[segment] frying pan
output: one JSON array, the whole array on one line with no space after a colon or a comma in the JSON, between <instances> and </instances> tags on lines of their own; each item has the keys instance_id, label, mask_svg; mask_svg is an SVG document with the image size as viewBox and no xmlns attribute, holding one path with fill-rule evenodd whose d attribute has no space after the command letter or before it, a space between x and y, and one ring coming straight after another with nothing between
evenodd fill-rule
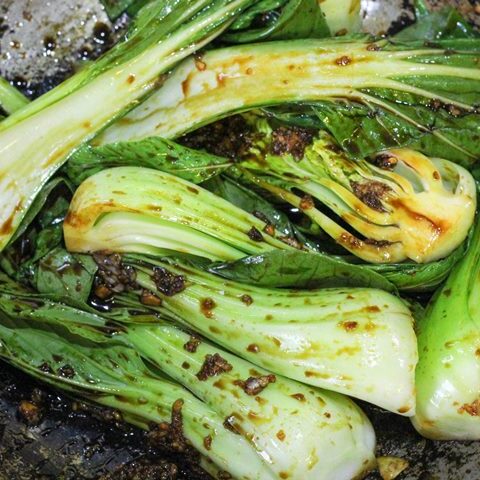
<instances>
[{"instance_id":1,"label":"frying pan","mask_svg":"<svg viewBox=\"0 0 480 480\"><path fill-rule=\"evenodd\" d=\"M34 382L29 377L0 362L0 480L110 480L172 480L177 479L200 480L210 478L196 467L194 459L151 448L146 433L117 422L111 412L93 409ZM28 95L34 97L44 92L72 73L81 59L95 58L110 46L121 33L126 25L126 18L122 17L112 24L97 0L0 0L0 75L6 76ZM480 442L435 442L424 439L415 432L407 419L387 413L374 407L362 405L372 421L378 436L378 454L398 456L409 460L410 466L398 480L480 480ZM410 3L404 0L364 0L361 4L365 30L377 33L396 29L414 19ZM41 406L40 421L35 425L29 425L19 412L20 402L34 398ZM480 22L480 18L473 7L478 1L458 0L453 3L474 21ZM440 7L445 1L431 1L433 7ZM378 473L372 473L369 480L379 479Z\"/></svg>"}]
</instances>

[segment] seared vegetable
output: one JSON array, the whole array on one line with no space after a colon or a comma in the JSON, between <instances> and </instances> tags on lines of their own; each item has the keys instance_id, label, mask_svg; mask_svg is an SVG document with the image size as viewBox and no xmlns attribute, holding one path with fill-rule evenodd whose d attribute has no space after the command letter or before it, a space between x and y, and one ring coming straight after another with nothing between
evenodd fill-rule
<instances>
[{"instance_id":1,"label":"seared vegetable","mask_svg":"<svg viewBox=\"0 0 480 480\"><path fill-rule=\"evenodd\" d=\"M265 222L242 210L202 188L165 172L133 167L120 167L101 171L87 179L76 192L64 224L65 242L68 250L78 252L93 252L107 248L112 251L160 254L172 251L192 254L212 259L237 259L249 254L269 251L275 248L288 249L292 247L264 231L267 226Z\"/></svg>"},{"instance_id":2,"label":"seared vegetable","mask_svg":"<svg viewBox=\"0 0 480 480\"><path fill-rule=\"evenodd\" d=\"M464 241L473 222L476 205L476 187L474 179L467 170L449 161L429 158L413 150L401 149L382 152L375 161L378 166L363 160L350 160L323 131L314 136L305 130L281 127L273 131L265 125L263 138L250 148L245 160L239 166L253 172L255 176L247 174L249 180L300 210L347 250L366 261L377 263L401 262L407 259L420 263L435 261L448 255ZM315 202L325 205L334 215L320 211ZM296 152L302 142L297 137L308 136L300 152ZM342 225L342 221L352 228L353 234Z\"/></svg>"},{"instance_id":3,"label":"seared vegetable","mask_svg":"<svg viewBox=\"0 0 480 480\"><path fill-rule=\"evenodd\" d=\"M349 480L361 476L371 469L374 462L375 436L368 420L353 402L342 396L312 388L271 374L171 326L128 326L118 330L99 316L42 299L1 276L0 297L0 356L38 379L99 404L116 409L124 420L151 431L150 438L184 452L192 446L209 462L203 462L207 469L227 472L235 478L259 480L289 478ZM157 371L148 367L144 359L156 365ZM176 381L167 380L159 371Z\"/></svg>"},{"instance_id":4,"label":"seared vegetable","mask_svg":"<svg viewBox=\"0 0 480 480\"><path fill-rule=\"evenodd\" d=\"M117 45L103 57L87 67L59 86L1 122L0 127L0 161L1 169L0 194L3 206L0 216L0 250L5 247L42 186L63 163L71 152L83 142L91 138L114 118L131 108L145 95L159 84L160 74L168 70L180 60L217 36L251 0L154 0L141 10L125 41Z\"/></svg>"},{"instance_id":5,"label":"seared vegetable","mask_svg":"<svg viewBox=\"0 0 480 480\"><path fill-rule=\"evenodd\" d=\"M94 294L110 306L113 315L120 308L131 309L139 314L127 320L118 315L118 321L145 322L144 314L154 312L184 324L255 364L281 375L365 400L402 415L413 415L415 407L414 371L417 360L417 346L410 311L401 300L381 290L360 288L312 290L308 291L261 288L226 280L179 262L154 260L147 257L124 257L123 264L118 254L109 255L98 253L93 255L99 267Z\"/></svg>"},{"instance_id":6,"label":"seared vegetable","mask_svg":"<svg viewBox=\"0 0 480 480\"><path fill-rule=\"evenodd\" d=\"M413 145L427 155L457 161L467 166L475 163L480 155L480 143L475 140L480 131L480 114L477 107L480 102L480 67L477 61L480 39L443 40L432 44L414 43L395 44L387 41L337 39L305 40L247 45L210 51L204 54L200 62L191 57L177 67L162 88L141 105L104 132L94 143L99 144L157 136L172 138L232 113L262 106L281 105L287 103L316 102L312 111L317 118L354 157L359 158L391 148Z\"/></svg>"},{"instance_id":7,"label":"seared vegetable","mask_svg":"<svg viewBox=\"0 0 480 480\"><path fill-rule=\"evenodd\" d=\"M443 288L437 293L430 304L424 317L418 320L418 338L420 359L416 374L417 394L417 413L413 420L414 427L424 436L434 439L447 440L451 439L480 440L480 328L479 319L480 223L474 233L468 253L454 269Z\"/></svg>"}]
</instances>

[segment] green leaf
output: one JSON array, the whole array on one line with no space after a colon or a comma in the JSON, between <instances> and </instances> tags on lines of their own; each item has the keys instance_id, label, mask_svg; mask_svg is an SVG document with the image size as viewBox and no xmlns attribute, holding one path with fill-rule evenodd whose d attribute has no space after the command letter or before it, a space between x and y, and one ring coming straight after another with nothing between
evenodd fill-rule
<instances>
[{"instance_id":1,"label":"green leaf","mask_svg":"<svg viewBox=\"0 0 480 480\"><path fill-rule=\"evenodd\" d=\"M247 43L270 40L309 38L322 38L330 36L330 30L317 0L263 0L254 5L243 14L239 18L232 26L229 32L223 35L222 39L231 43Z\"/></svg>"},{"instance_id":2,"label":"green leaf","mask_svg":"<svg viewBox=\"0 0 480 480\"><path fill-rule=\"evenodd\" d=\"M434 40L454 38L469 38L478 37L479 33L472 27L466 19L462 17L458 10L450 6L437 11L430 11L423 0L417 0L415 4L416 22L412 25L400 31L394 38L401 41L418 40Z\"/></svg>"},{"instance_id":3,"label":"green leaf","mask_svg":"<svg viewBox=\"0 0 480 480\"><path fill-rule=\"evenodd\" d=\"M58 177L53 179L44 186L37 196L27 212L15 234L10 241L10 245L23 235L27 229L44 207L53 191L62 184L72 191L68 182L63 177Z\"/></svg>"},{"instance_id":4,"label":"green leaf","mask_svg":"<svg viewBox=\"0 0 480 480\"><path fill-rule=\"evenodd\" d=\"M369 265L369 268L373 271L380 274L395 285L401 292L432 292L441 284L445 281L452 269L465 254L468 242L466 242L452 253L452 254L445 258L435 262L424 264L409 263L385 265Z\"/></svg>"},{"instance_id":5,"label":"green leaf","mask_svg":"<svg viewBox=\"0 0 480 480\"><path fill-rule=\"evenodd\" d=\"M92 288L95 273L97 269L94 261L91 256L71 254L62 248L56 248L40 260L36 269L35 280L35 286L37 291L44 294L53 295L58 298L69 298L76 302L87 302Z\"/></svg>"},{"instance_id":6,"label":"green leaf","mask_svg":"<svg viewBox=\"0 0 480 480\"><path fill-rule=\"evenodd\" d=\"M426 156L446 158L470 168L480 156L480 127L478 121L478 113L461 114L457 116L452 115L446 110L435 110L422 104L421 100L412 95L409 100L407 95L398 94L398 103L389 100L386 92L371 89L368 94L382 102L388 109L372 105L364 105L352 102L335 103L331 102L317 103L314 108L323 125L335 138L340 145L354 158L364 158L386 149L407 146L422 151ZM477 86L476 97L480 91L480 81Z\"/></svg>"},{"instance_id":7,"label":"green leaf","mask_svg":"<svg viewBox=\"0 0 480 480\"><path fill-rule=\"evenodd\" d=\"M396 291L395 286L384 277L364 266L350 264L338 258L322 254L315 254L298 251L273 251L262 255L247 257L237 261L215 264L209 267L208 271L226 278L243 283L267 287L315 288L326 287L366 287L377 288L392 292Z\"/></svg>"},{"instance_id":8,"label":"green leaf","mask_svg":"<svg viewBox=\"0 0 480 480\"><path fill-rule=\"evenodd\" d=\"M157 137L153 137L138 141L114 143L100 147L85 145L73 154L66 164L66 173L74 184L78 185L90 176L107 168L122 166L135 166L152 168L170 173L194 183L200 183L218 174L230 166L231 162L227 159L185 147L174 142Z\"/></svg>"}]
</instances>

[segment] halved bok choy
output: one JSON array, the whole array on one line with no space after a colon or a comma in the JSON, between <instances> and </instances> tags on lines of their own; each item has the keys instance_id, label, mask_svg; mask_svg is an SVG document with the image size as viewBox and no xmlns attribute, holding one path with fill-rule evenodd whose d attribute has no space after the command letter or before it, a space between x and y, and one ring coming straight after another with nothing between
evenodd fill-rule
<instances>
[{"instance_id":1,"label":"halved bok choy","mask_svg":"<svg viewBox=\"0 0 480 480\"><path fill-rule=\"evenodd\" d=\"M156 444L167 446L178 452L184 452L192 447L200 453L202 465L218 479L230 474L233 478L255 480L295 478L348 480L363 477L374 465L375 434L367 418L352 401L340 395L315 389L271 374L212 345L196 338L170 325L123 325L120 329L97 313L83 311L47 300L0 275L0 357L39 380L95 403L115 409L119 418L150 431L149 438Z\"/></svg>"},{"instance_id":2,"label":"halved bok choy","mask_svg":"<svg viewBox=\"0 0 480 480\"><path fill-rule=\"evenodd\" d=\"M252 0L154 0L146 5L139 13L124 41L118 44L103 56L54 89L13 114L0 123L0 196L4 199L0 219L0 250L6 246L39 191L46 182L80 144L91 138L115 118L123 114L161 83L163 74L184 58L208 42L223 31L243 9L251 4Z\"/></svg>"}]
</instances>

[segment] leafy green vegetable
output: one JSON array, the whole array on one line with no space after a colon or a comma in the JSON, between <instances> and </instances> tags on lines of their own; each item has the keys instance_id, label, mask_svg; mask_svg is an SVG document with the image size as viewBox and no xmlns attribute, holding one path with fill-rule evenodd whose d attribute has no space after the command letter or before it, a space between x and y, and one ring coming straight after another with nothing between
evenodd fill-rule
<instances>
[{"instance_id":1,"label":"leafy green vegetable","mask_svg":"<svg viewBox=\"0 0 480 480\"><path fill-rule=\"evenodd\" d=\"M133 256L123 258L123 268L133 268L136 272L136 285L131 292L136 293L138 310L151 311L182 323L249 361L278 374L312 385L332 390L365 400L397 413L408 416L414 414L414 369L417 359L417 349L411 313L401 300L382 290L359 288L313 290L309 291L263 288L222 279L184 263ZM117 265L116 270L122 271L117 258L108 256L99 263L100 277L113 284L119 277L102 270L102 265ZM124 292L113 294L114 306L124 306L124 298L132 305L132 293Z\"/></svg>"},{"instance_id":2,"label":"leafy green vegetable","mask_svg":"<svg viewBox=\"0 0 480 480\"><path fill-rule=\"evenodd\" d=\"M0 153L2 180L0 184L0 196L3 206L0 216L0 250L4 248L14 234L26 212L43 186L73 151L113 120L128 111L159 84L159 76L172 68L176 63L220 34L242 10L250 5L253 0L154 0L146 5L138 14L124 41L119 43L98 60L90 64L62 84L18 111L0 123Z\"/></svg>"},{"instance_id":3,"label":"leafy green vegetable","mask_svg":"<svg viewBox=\"0 0 480 480\"><path fill-rule=\"evenodd\" d=\"M266 252L275 248L284 249L293 248L275 237L275 232L263 232L267 226L265 222L249 214L202 188L165 172L137 167L119 167L112 169L104 170L89 178L78 188L70 205L70 209L64 224L64 235L68 251L88 253L106 249L118 252L132 252L163 255L173 252L186 253L212 259L237 259L249 254Z\"/></svg>"},{"instance_id":4,"label":"leafy green vegetable","mask_svg":"<svg viewBox=\"0 0 480 480\"><path fill-rule=\"evenodd\" d=\"M468 171L457 165L441 159L431 159L417 152L407 149L388 150L375 159L377 166L363 160L351 161L326 132L314 133L281 127L273 131L263 120L258 120L264 124L256 132L256 141L237 167L251 182L298 208L342 247L366 261L376 263L397 263L409 259L419 263L426 263L443 258L456 249L465 239L474 220L476 205L476 184ZM302 144L303 152L296 152L302 137L307 139ZM289 150L289 144L297 145Z\"/></svg>"},{"instance_id":5,"label":"leafy green vegetable","mask_svg":"<svg viewBox=\"0 0 480 480\"><path fill-rule=\"evenodd\" d=\"M416 374L417 394L417 413L413 420L414 427L425 437L436 439L480 440L480 426L478 420L480 409L479 393L480 351L479 298L480 244L480 223L477 224L468 252L461 262L455 267L444 286L434 297L428 307L424 317L417 324L420 359Z\"/></svg>"},{"instance_id":6,"label":"leafy green vegetable","mask_svg":"<svg viewBox=\"0 0 480 480\"><path fill-rule=\"evenodd\" d=\"M136 325L116 330L99 316L50 302L39 305L36 296L0 275L0 356L38 379L102 405L117 409L125 420L146 429L152 429L151 435L176 443L178 448L187 449L187 441L219 469L239 478L258 480L276 479L287 470L292 476L313 480L335 478L348 480L354 476L365 474L373 466L375 440L373 430L367 418L349 399L330 392L324 392L271 374L203 341L193 349L183 347L193 338L173 326L161 325L150 327ZM326 452L331 453L321 461L311 461L312 456L317 459ZM260 386L259 391L252 396L251 389ZM218 368L211 371L212 358ZM284 432L280 445L278 432ZM165 374L175 381L166 380Z\"/></svg>"},{"instance_id":7,"label":"leafy green vegetable","mask_svg":"<svg viewBox=\"0 0 480 480\"><path fill-rule=\"evenodd\" d=\"M313 288L330 287L366 287L382 289L391 292L396 292L396 285L366 266L362 265L355 265L347 262L340 258L319 253L314 255L310 253L298 251L273 251L261 255L249 256L233 262L217 263L208 267L208 271L222 277L246 284L267 287Z\"/></svg>"},{"instance_id":8,"label":"leafy green vegetable","mask_svg":"<svg viewBox=\"0 0 480 480\"><path fill-rule=\"evenodd\" d=\"M472 27L467 20L462 17L458 10L452 6L448 6L436 11L430 11L423 0L414 1L416 17L416 22L412 25L402 30L395 35L395 39L401 41L419 40L421 41L428 40L433 41L441 39L474 38L480 36L479 32Z\"/></svg>"},{"instance_id":9,"label":"leafy green vegetable","mask_svg":"<svg viewBox=\"0 0 480 480\"><path fill-rule=\"evenodd\" d=\"M194 183L200 183L216 175L230 166L232 162L224 158L219 157L185 147L171 141L158 138L150 138L137 142L122 142L95 148L85 144L71 156L66 165L66 171L70 179L74 184L78 185L92 175L108 168L122 166L134 166L152 168L167 172Z\"/></svg>"},{"instance_id":10,"label":"leafy green vegetable","mask_svg":"<svg viewBox=\"0 0 480 480\"><path fill-rule=\"evenodd\" d=\"M40 293L44 293L48 294L54 292L61 298L69 298L79 302L86 302L89 298L93 283L93 278L97 268L95 263L90 256L82 255L74 255L60 248L56 248L40 259L35 277L35 289Z\"/></svg>"},{"instance_id":11,"label":"leafy green vegetable","mask_svg":"<svg viewBox=\"0 0 480 480\"><path fill-rule=\"evenodd\" d=\"M247 43L265 40L281 40L304 38L322 38L330 36L330 30L320 6L317 0L262 0L251 7L238 18L227 33L222 36L222 40L232 43Z\"/></svg>"}]
</instances>

